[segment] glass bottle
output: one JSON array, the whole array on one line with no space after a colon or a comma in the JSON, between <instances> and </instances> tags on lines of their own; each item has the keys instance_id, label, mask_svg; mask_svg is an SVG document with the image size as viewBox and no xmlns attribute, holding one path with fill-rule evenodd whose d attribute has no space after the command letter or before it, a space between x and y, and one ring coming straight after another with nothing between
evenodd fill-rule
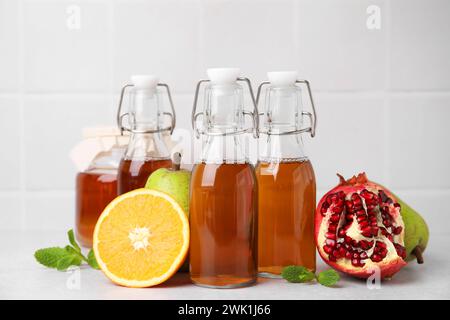
<instances>
[{"instance_id":1,"label":"glass bottle","mask_svg":"<svg viewBox=\"0 0 450 320\"><path fill-rule=\"evenodd\" d=\"M117 118L118 124L122 131L130 131L130 141L119 167L118 182L118 193L122 194L132 190L144 187L150 174L160 168L170 168L172 164L170 157L170 152L165 141L168 132L172 133L175 126L175 113L168 85L159 83L157 77L150 75L136 75L131 77L132 84L128 84L122 89ZM121 109L124 93L127 88L130 88L130 104L128 113L121 114ZM158 88L160 87L165 88L171 107L171 112L166 112L163 110L162 95ZM171 125L165 128L163 123L165 116L169 116L171 120ZM129 127L124 127L122 124L124 116L129 118Z\"/></svg>"},{"instance_id":2,"label":"glass bottle","mask_svg":"<svg viewBox=\"0 0 450 320\"><path fill-rule=\"evenodd\" d=\"M117 195L117 174L120 161L123 155L128 141L128 137L122 137L119 131L115 128L91 128L83 130L84 140L73 151L71 155L74 161L81 162L86 155L93 157L86 169L78 173L76 177L75 234L78 241L85 247L92 247L92 242L93 232L98 218L104 209Z\"/></svg>"},{"instance_id":3,"label":"glass bottle","mask_svg":"<svg viewBox=\"0 0 450 320\"><path fill-rule=\"evenodd\" d=\"M316 254L314 238L314 217L316 197L316 188L314 172L310 161L304 151L301 134L309 131L312 137L315 133L316 115L309 84L306 80L297 80L297 72L268 72L268 81L261 84L258 89L257 99L259 103L262 87L268 85L266 93L264 110L260 115L262 119L260 134L260 152L256 170L259 194L258 237L258 272L261 277L279 277L283 268L288 265L300 265L314 271L316 267ZM299 84L305 84L310 98L313 114L302 110L302 92ZM308 116L311 126L307 128L302 128L304 116Z\"/></svg>"},{"instance_id":4,"label":"glass bottle","mask_svg":"<svg viewBox=\"0 0 450 320\"><path fill-rule=\"evenodd\" d=\"M195 164L192 172L190 190L190 221L191 231L190 254L190 270L191 280L197 285L216 288L231 288L245 286L255 282L257 275L257 188L253 165L249 163L244 145L243 137L245 133L253 131L257 133L256 128L245 128L245 115L251 115L254 124L257 117L256 105L249 80L245 78L238 78L239 69L226 68L208 69L209 80L202 80L198 82L192 117L193 127L197 137L203 136L203 147L201 161ZM245 81L249 87L255 111L245 111L243 105L243 88L237 81ZM201 83L207 83L203 112L197 113L196 108ZM203 127L200 131L197 127L197 118L203 116Z\"/></svg>"}]
</instances>

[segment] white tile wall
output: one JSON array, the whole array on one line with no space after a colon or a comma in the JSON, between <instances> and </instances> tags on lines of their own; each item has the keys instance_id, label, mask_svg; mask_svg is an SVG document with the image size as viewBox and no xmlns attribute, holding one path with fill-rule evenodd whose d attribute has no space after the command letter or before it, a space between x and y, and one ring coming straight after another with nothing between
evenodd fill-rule
<instances>
[{"instance_id":1,"label":"white tile wall","mask_svg":"<svg viewBox=\"0 0 450 320\"><path fill-rule=\"evenodd\" d=\"M18 89L19 81L19 25L18 2L14 0L2 0L0 3L0 50L1 54L0 65L0 92L5 91L14 91Z\"/></svg>"},{"instance_id":2,"label":"white tile wall","mask_svg":"<svg viewBox=\"0 0 450 320\"><path fill-rule=\"evenodd\" d=\"M107 2L97 1L87 1L55 0L39 1L29 0L23 2L23 13L24 57L23 61L25 90L29 92L107 92L110 87L111 72L109 58L110 53L108 44L110 28L109 21L109 10ZM76 19L78 11L81 19Z\"/></svg>"},{"instance_id":3,"label":"white tile wall","mask_svg":"<svg viewBox=\"0 0 450 320\"><path fill-rule=\"evenodd\" d=\"M343 1L327 0L323 1L311 0L302 0L297 2L298 25L297 29L298 53L299 70L314 84L316 89L337 91L378 90L384 89L386 78L386 39L387 29L385 15L381 15L381 30L369 30L366 26L367 15L365 10L371 5L376 5L384 12L386 8L385 1L375 0L349 0Z\"/></svg>"},{"instance_id":4,"label":"white tile wall","mask_svg":"<svg viewBox=\"0 0 450 320\"><path fill-rule=\"evenodd\" d=\"M159 75L162 81L171 84L174 90L184 92L192 90L196 81L202 74L199 67L199 10L198 1L188 0L183 1L171 0L160 0L156 1L118 1L114 9L114 26L112 54L114 58L114 85L116 90L129 80L129 75L138 73L154 73Z\"/></svg>"},{"instance_id":5,"label":"white tile wall","mask_svg":"<svg viewBox=\"0 0 450 320\"><path fill-rule=\"evenodd\" d=\"M296 69L312 83L319 116L318 133L316 139L304 138L315 169L320 193L337 184L336 171L348 176L364 170L374 180L387 184L428 218L435 232L444 232L448 216L444 204L450 200L449 138L450 102L450 50L448 17L450 2L446 0L195 0L0 0L0 127L2 131L0 161L0 228L65 229L73 223L73 192L75 171L68 158L68 151L80 139L82 127L99 124L113 124L119 89L133 73L154 72L171 85L178 115L178 128L190 129L190 116L195 81L205 76L204 68L214 66L239 66L255 85L265 78L265 71L277 69ZM368 5L377 5L381 11L381 30L368 30L366 25ZM76 16L77 7L80 11L80 29L73 28Z\"/></svg>"},{"instance_id":6,"label":"white tile wall","mask_svg":"<svg viewBox=\"0 0 450 320\"><path fill-rule=\"evenodd\" d=\"M42 190L71 190L74 186L75 168L68 156L71 149L81 138L81 128L99 125L112 125L114 117L113 108L110 104L110 100L104 97L56 96L34 96L25 98L24 106L25 110L25 133L23 137L26 151L25 158L26 189L31 191Z\"/></svg>"},{"instance_id":7,"label":"white tile wall","mask_svg":"<svg viewBox=\"0 0 450 320\"><path fill-rule=\"evenodd\" d=\"M391 31L390 42L391 52L390 75L392 88L398 90L411 90L424 91L431 90L450 90L450 47L449 43L450 25L449 19L450 5L449 0L434 0L430 1L414 0L396 0L391 3Z\"/></svg>"},{"instance_id":8,"label":"white tile wall","mask_svg":"<svg viewBox=\"0 0 450 320\"><path fill-rule=\"evenodd\" d=\"M338 180L336 173L340 173L345 177L350 177L361 172L365 171L372 180L379 181L384 181L386 177L384 170L385 162L383 155L385 148L382 133L385 127L383 110L384 102L382 98L376 96L329 94L317 94L314 99L318 107L318 125L316 137L312 139L306 135L304 139L307 153L310 157L313 164L317 180L317 186L321 189L326 189L337 184Z\"/></svg>"},{"instance_id":9,"label":"white tile wall","mask_svg":"<svg viewBox=\"0 0 450 320\"><path fill-rule=\"evenodd\" d=\"M0 191L9 191L18 190L20 187L21 172L20 163L18 160L21 156L20 151L20 142L21 144L20 133L21 128L20 123L21 119L19 106L19 102L17 98L4 98L0 97L0 126L4 140L2 138L2 145L0 171Z\"/></svg>"}]
</instances>

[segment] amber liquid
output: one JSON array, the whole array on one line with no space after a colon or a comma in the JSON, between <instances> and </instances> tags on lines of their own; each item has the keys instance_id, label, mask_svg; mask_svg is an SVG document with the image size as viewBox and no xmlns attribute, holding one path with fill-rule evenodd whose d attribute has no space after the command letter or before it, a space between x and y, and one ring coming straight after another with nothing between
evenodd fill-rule
<instances>
[{"instance_id":1,"label":"amber liquid","mask_svg":"<svg viewBox=\"0 0 450 320\"><path fill-rule=\"evenodd\" d=\"M172 161L169 159L157 160L142 160L126 159L122 159L119 166L118 181L118 193L121 194L140 188L144 187L150 174L160 168L170 168L172 165Z\"/></svg>"},{"instance_id":2,"label":"amber liquid","mask_svg":"<svg viewBox=\"0 0 450 320\"><path fill-rule=\"evenodd\" d=\"M117 174L84 172L78 174L76 178L76 237L81 244L86 247L92 247L92 241L94 229L98 218L104 209L117 195Z\"/></svg>"},{"instance_id":3,"label":"amber liquid","mask_svg":"<svg viewBox=\"0 0 450 320\"><path fill-rule=\"evenodd\" d=\"M263 276L275 276L280 275L283 267L289 265L300 265L314 271L316 267L316 255L314 235L314 218L316 195L315 177L311 163L307 161L289 162L273 163L261 162L257 164L256 171L259 192L258 241L258 273Z\"/></svg>"},{"instance_id":4,"label":"amber liquid","mask_svg":"<svg viewBox=\"0 0 450 320\"><path fill-rule=\"evenodd\" d=\"M194 166L191 179L190 198L190 219L191 231L190 254L190 271L192 281L196 284L209 287L221 287L230 288L248 285L256 281L257 271L257 188L253 165L247 164L208 164L202 163Z\"/></svg>"}]
</instances>

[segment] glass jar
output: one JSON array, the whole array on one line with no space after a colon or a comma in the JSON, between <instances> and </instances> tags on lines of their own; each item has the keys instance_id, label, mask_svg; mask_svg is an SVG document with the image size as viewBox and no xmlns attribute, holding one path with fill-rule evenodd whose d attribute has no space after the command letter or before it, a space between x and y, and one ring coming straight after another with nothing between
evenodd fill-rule
<instances>
[{"instance_id":1,"label":"glass jar","mask_svg":"<svg viewBox=\"0 0 450 320\"><path fill-rule=\"evenodd\" d=\"M124 153L128 140L128 136L122 136L119 130L115 128L90 128L83 131L84 141L77 146L71 153L72 159L81 166L85 167L76 177L76 209L75 233L76 237L81 244L86 247L91 247L94 229L98 218L104 209L113 199L117 197L117 174L120 161ZM89 162L86 167L86 160Z\"/></svg>"}]
</instances>

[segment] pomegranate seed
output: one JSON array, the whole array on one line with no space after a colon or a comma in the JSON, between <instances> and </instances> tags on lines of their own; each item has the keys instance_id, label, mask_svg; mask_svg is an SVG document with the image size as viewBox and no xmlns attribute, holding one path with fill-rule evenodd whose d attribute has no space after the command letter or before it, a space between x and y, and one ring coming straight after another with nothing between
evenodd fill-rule
<instances>
[{"instance_id":1,"label":"pomegranate seed","mask_svg":"<svg viewBox=\"0 0 450 320\"><path fill-rule=\"evenodd\" d=\"M360 227L363 228L367 227L369 224L369 222L367 221L363 221L360 223Z\"/></svg>"},{"instance_id":2,"label":"pomegranate seed","mask_svg":"<svg viewBox=\"0 0 450 320\"><path fill-rule=\"evenodd\" d=\"M391 226L391 222L388 220L383 220L383 225L387 226L385 227L390 227Z\"/></svg>"},{"instance_id":3,"label":"pomegranate seed","mask_svg":"<svg viewBox=\"0 0 450 320\"><path fill-rule=\"evenodd\" d=\"M339 253L341 257L344 257L345 256L347 252L345 248L341 247L339 249Z\"/></svg>"},{"instance_id":4,"label":"pomegranate seed","mask_svg":"<svg viewBox=\"0 0 450 320\"><path fill-rule=\"evenodd\" d=\"M389 241L393 242L393 236L390 234L388 234L387 237Z\"/></svg>"},{"instance_id":5,"label":"pomegranate seed","mask_svg":"<svg viewBox=\"0 0 450 320\"><path fill-rule=\"evenodd\" d=\"M378 241L376 243L377 248L378 247L383 248L387 248L387 246L384 242Z\"/></svg>"},{"instance_id":6,"label":"pomegranate seed","mask_svg":"<svg viewBox=\"0 0 450 320\"><path fill-rule=\"evenodd\" d=\"M350 210L353 208L353 202L348 200L346 200L345 203L347 210L351 211Z\"/></svg>"},{"instance_id":7,"label":"pomegranate seed","mask_svg":"<svg viewBox=\"0 0 450 320\"><path fill-rule=\"evenodd\" d=\"M366 216L366 214L365 210L361 209L363 210L358 210L356 213L356 214L358 217L361 216Z\"/></svg>"},{"instance_id":8,"label":"pomegranate seed","mask_svg":"<svg viewBox=\"0 0 450 320\"><path fill-rule=\"evenodd\" d=\"M400 226L399 226L394 229L393 227L393 233L394 235L398 235L402 232L403 228Z\"/></svg>"},{"instance_id":9,"label":"pomegranate seed","mask_svg":"<svg viewBox=\"0 0 450 320\"><path fill-rule=\"evenodd\" d=\"M383 248L384 249L380 249L379 252L379 253L383 258L386 257L388 250Z\"/></svg>"},{"instance_id":10,"label":"pomegranate seed","mask_svg":"<svg viewBox=\"0 0 450 320\"><path fill-rule=\"evenodd\" d=\"M352 259L351 263L352 263L353 266L358 267L360 265L360 261L357 259Z\"/></svg>"},{"instance_id":11,"label":"pomegranate seed","mask_svg":"<svg viewBox=\"0 0 450 320\"><path fill-rule=\"evenodd\" d=\"M340 255L338 250L333 250L332 255L338 259L339 257L340 259Z\"/></svg>"},{"instance_id":12,"label":"pomegranate seed","mask_svg":"<svg viewBox=\"0 0 450 320\"><path fill-rule=\"evenodd\" d=\"M365 200L370 200L373 198L374 194L365 189L363 189L360 194Z\"/></svg>"},{"instance_id":13,"label":"pomegranate seed","mask_svg":"<svg viewBox=\"0 0 450 320\"><path fill-rule=\"evenodd\" d=\"M330 210L334 213L337 213L338 214L342 212L343 211L343 207L335 206Z\"/></svg>"},{"instance_id":14,"label":"pomegranate seed","mask_svg":"<svg viewBox=\"0 0 450 320\"><path fill-rule=\"evenodd\" d=\"M340 228L342 229L339 229L338 234L338 236L342 238L345 237L346 234L344 229Z\"/></svg>"},{"instance_id":15,"label":"pomegranate seed","mask_svg":"<svg viewBox=\"0 0 450 320\"><path fill-rule=\"evenodd\" d=\"M364 262L360 260L359 263L358 267L359 266L360 267L364 267L365 263Z\"/></svg>"},{"instance_id":16,"label":"pomegranate seed","mask_svg":"<svg viewBox=\"0 0 450 320\"><path fill-rule=\"evenodd\" d=\"M363 260L368 258L368 257L367 253L363 251L362 253L361 251L360 258Z\"/></svg>"},{"instance_id":17,"label":"pomegranate seed","mask_svg":"<svg viewBox=\"0 0 450 320\"><path fill-rule=\"evenodd\" d=\"M324 247L323 245L323 250L328 254L330 254L332 251L333 250L332 247L325 245Z\"/></svg>"},{"instance_id":18,"label":"pomegranate seed","mask_svg":"<svg viewBox=\"0 0 450 320\"><path fill-rule=\"evenodd\" d=\"M330 203L330 205L336 201L337 199L338 201L338 197L337 194L332 194L328 196L326 200L329 205Z\"/></svg>"},{"instance_id":19,"label":"pomegranate seed","mask_svg":"<svg viewBox=\"0 0 450 320\"><path fill-rule=\"evenodd\" d=\"M352 221L354 216L352 215L354 214L347 214L346 216L346 220L351 221Z\"/></svg>"},{"instance_id":20,"label":"pomegranate seed","mask_svg":"<svg viewBox=\"0 0 450 320\"><path fill-rule=\"evenodd\" d=\"M379 228L377 227L373 227L371 228L372 234L373 236L377 236L379 231Z\"/></svg>"},{"instance_id":21,"label":"pomegranate seed","mask_svg":"<svg viewBox=\"0 0 450 320\"><path fill-rule=\"evenodd\" d=\"M344 243L351 244L352 244L353 239L351 237L345 236L344 241L346 242Z\"/></svg>"},{"instance_id":22,"label":"pomegranate seed","mask_svg":"<svg viewBox=\"0 0 450 320\"><path fill-rule=\"evenodd\" d=\"M332 216L331 214L330 221L334 222L338 222L340 220L340 216L337 214L333 214Z\"/></svg>"},{"instance_id":23,"label":"pomegranate seed","mask_svg":"<svg viewBox=\"0 0 450 320\"><path fill-rule=\"evenodd\" d=\"M335 240L330 239L326 239L325 242L325 244L331 247L334 247L336 243Z\"/></svg>"},{"instance_id":24,"label":"pomegranate seed","mask_svg":"<svg viewBox=\"0 0 450 320\"><path fill-rule=\"evenodd\" d=\"M334 255L329 255L329 260L333 262L336 262L337 261L336 257L332 256Z\"/></svg>"},{"instance_id":25,"label":"pomegranate seed","mask_svg":"<svg viewBox=\"0 0 450 320\"><path fill-rule=\"evenodd\" d=\"M336 232L337 226L336 224L330 224L328 228L328 232L334 232L332 233Z\"/></svg>"},{"instance_id":26,"label":"pomegranate seed","mask_svg":"<svg viewBox=\"0 0 450 320\"><path fill-rule=\"evenodd\" d=\"M350 260L352 257L352 253L350 252L346 252L345 257L345 258Z\"/></svg>"},{"instance_id":27,"label":"pomegranate seed","mask_svg":"<svg viewBox=\"0 0 450 320\"><path fill-rule=\"evenodd\" d=\"M363 229L362 230L361 234L366 237L371 237L372 235L372 229L369 227L367 227Z\"/></svg>"},{"instance_id":28,"label":"pomegranate seed","mask_svg":"<svg viewBox=\"0 0 450 320\"><path fill-rule=\"evenodd\" d=\"M359 246L359 242L355 240L352 240L352 246L356 248L360 247Z\"/></svg>"},{"instance_id":29,"label":"pomegranate seed","mask_svg":"<svg viewBox=\"0 0 450 320\"><path fill-rule=\"evenodd\" d=\"M360 222L368 220L367 219L366 215L362 216L357 216L357 221Z\"/></svg>"},{"instance_id":30,"label":"pomegranate seed","mask_svg":"<svg viewBox=\"0 0 450 320\"><path fill-rule=\"evenodd\" d=\"M329 232L328 232L325 234L326 238L336 240L336 234Z\"/></svg>"},{"instance_id":31,"label":"pomegranate seed","mask_svg":"<svg viewBox=\"0 0 450 320\"><path fill-rule=\"evenodd\" d=\"M371 258L372 261L375 262L379 262L383 259L382 258L381 256L377 254L373 254Z\"/></svg>"},{"instance_id":32,"label":"pomegranate seed","mask_svg":"<svg viewBox=\"0 0 450 320\"><path fill-rule=\"evenodd\" d=\"M361 240L360 243L361 248L364 250L366 250L370 248L369 243L369 242L365 240Z\"/></svg>"}]
</instances>

